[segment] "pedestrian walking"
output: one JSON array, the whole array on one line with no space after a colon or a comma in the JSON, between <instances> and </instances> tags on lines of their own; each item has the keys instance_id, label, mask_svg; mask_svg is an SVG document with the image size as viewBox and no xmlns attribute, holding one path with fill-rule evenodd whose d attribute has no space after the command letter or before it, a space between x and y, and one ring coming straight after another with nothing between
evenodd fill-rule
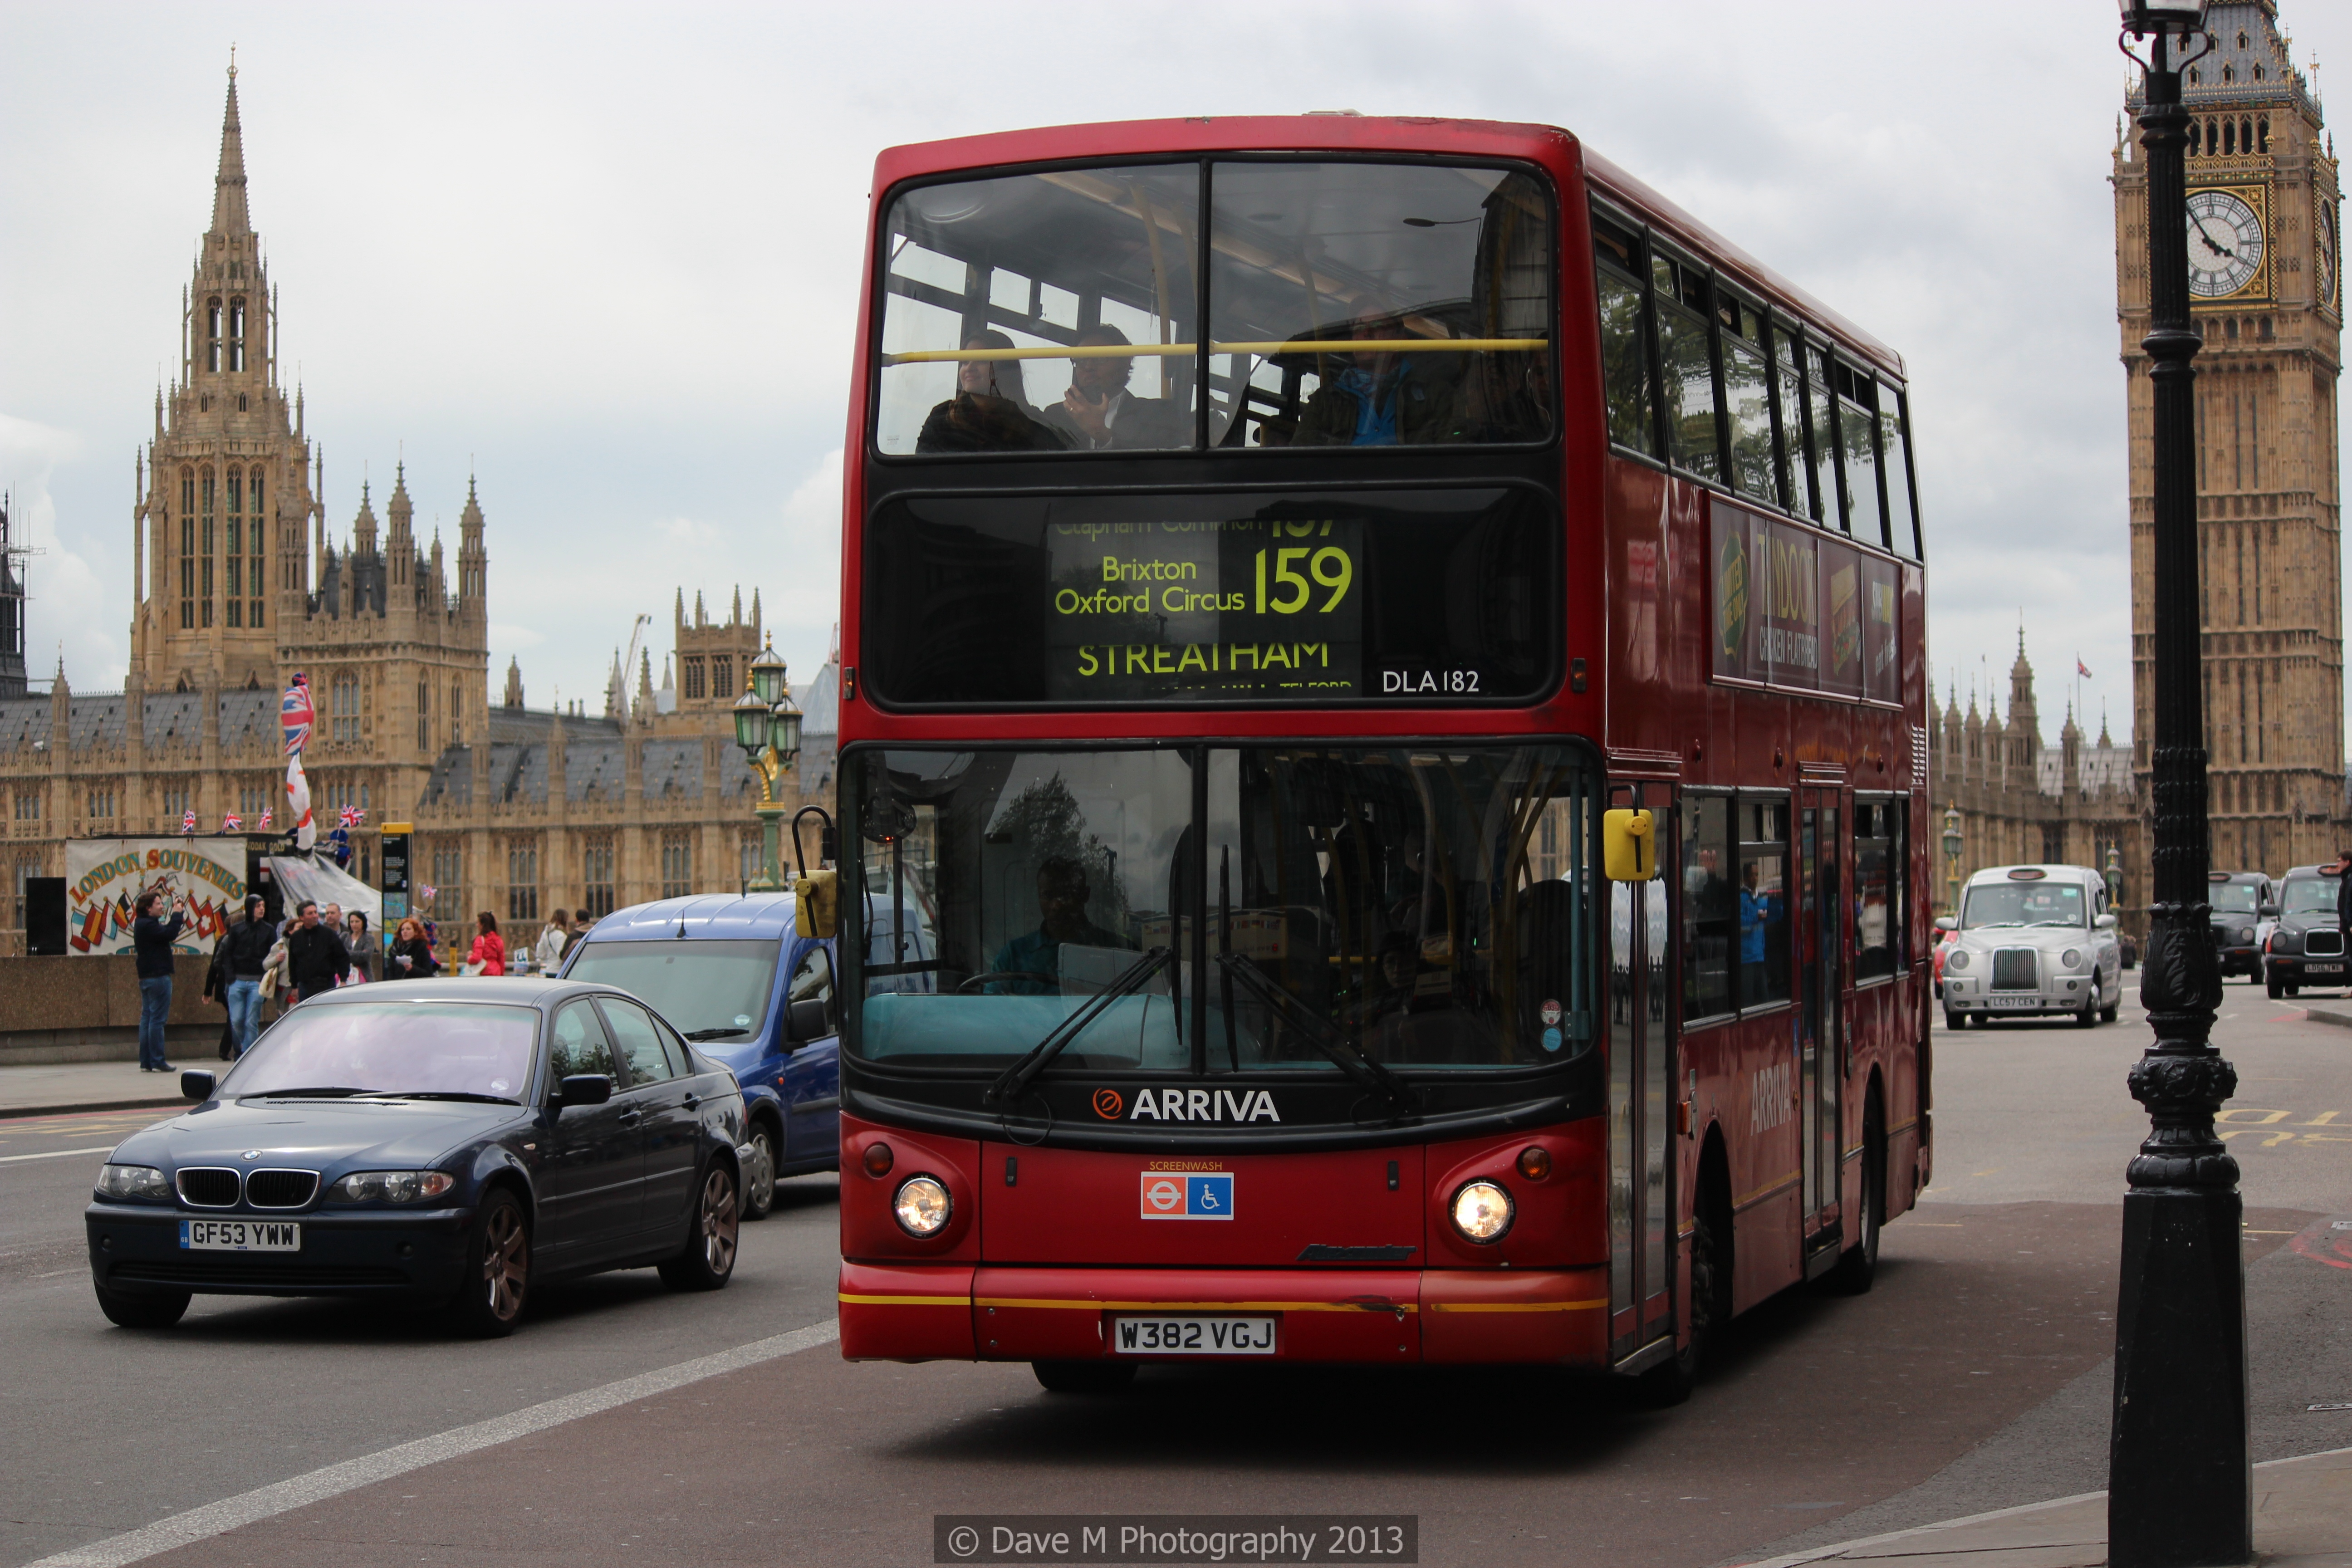
<instances>
[{"instance_id":1,"label":"pedestrian walking","mask_svg":"<svg viewBox=\"0 0 2352 1568\"><path fill-rule=\"evenodd\" d=\"M226 939L225 935L216 941L207 968L203 994L206 1000L217 1001L224 1010L224 1022L217 1047L218 1059L228 1061L234 1059L236 1038L235 1019L229 1005Z\"/></svg>"},{"instance_id":2,"label":"pedestrian walking","mask_svg":"<svg viewBox=\"0 0 2352 1568\"><path fill-rule=\"evenodd\" d=\"M384 976L385 980L429 978L438 972L439 966L432 941L423 923L412 917L402 921L396 929L394 942L387 960Z\"/></svg>"},{"instance_id":3,"label":"pedestrian walking","mask_svg":"<svg viewBox=\"0 0 2352 1568\"><path fill-rule=\"evenodd\" d=\"M341 984L355 984L366 983L375 978L373 944L370 936L367 917L362 910L352 910L344 918L343 934L352 967Z\"/></svg>"},{"instance_id":4,"label":"pedestrian walking","mask_svg":"<svg viewBox=\"0 0 2352 1568\"><path fill-rule=\"evenodd\" d=\"M557 971L570 940L568 912L562 909L556 909L549 923L543 928L533 949L534 956L541 972L551 974Z\"/></svg>"},{"instance_id":5,"label":"pedestrian walking","mask_svg":"<svg viewBox=\"0 0 2352 1568\"><path fill-rule=\"evenodd\" d=\"M220 944L226 956L227 1005L236 1038L231 1055L238 1057L250 1048L259 1033L263 979L278 936L276 926L267 919L265 900L256 893L247 897L243 919L233 926Z\"/></svg>"},{"instance_id":6,"label":"pedestrian walking","mask_svg":"<svg viewBox=\"0 0 2352 1568\"><path fill-rule=\"evenodd\" d=\"M165 1032L171 1005L174 965L174 942L185 924L184 901L159 887L143 893L135 906L133 949L141 994L139 1037L142 1070L169 1072L172 1067L166 1058Z\"/></svg>"},{"instance_id":7,"label":"pedestrian walking","mask_svg":"<svg viewBox=\"0 0 2352 1568\"><path fill-rule=\"evenodd\" d=\"M504 941L499 932L496 917L489 910L481 910L477 915L478 933L469 951L465 972L469 974L497 976L506 973Z\"/></svg>"},{"instance_id":8,"label":"pedestrian walking","mask_svg":"<svg viewBox=\"0 0 2352 1568\"><path fill-rule=\"evenodd\" d=\"M306 900L298 908L294 928L287 934L288 979L301 1002L333 988L351 967L349 954L343 936L322 923L318 903Z\"/></svg>"}]
</instances>

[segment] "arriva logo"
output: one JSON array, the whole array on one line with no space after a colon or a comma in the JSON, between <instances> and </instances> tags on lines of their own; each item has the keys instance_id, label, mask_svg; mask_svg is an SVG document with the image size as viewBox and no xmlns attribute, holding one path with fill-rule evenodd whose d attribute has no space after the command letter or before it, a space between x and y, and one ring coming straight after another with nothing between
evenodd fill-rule
<instances>
[{"instance_id":1,"label":"arriva logo","mask_svg":"<svg viewBox=\"0 0 2352 1568\"><path fill-rule=\"evenodd\" d=\"M1279 1123L1281 1119L1268 1090L1188 1089L1170 1088L1155 1090L1148 1088L1139 1092L1127 1119L1208 1122L1247 1122L1264 1120ZM1098 1094L1096 1104L1099 1114L1102 1101Z\"/></svg>"},{"instance_id":2,"label":"arriva logo","mask_svg":"<svg viewBox=\"0 0 2352 1568\"><path fill-rule=\"evenodd\" d=\"M1792 1112L1792 1098L1790 1064L1784 1062L1762 1069L1754 1074L1751 1110L1751 1131L1765 1131L1790 1121Z\"/></svg>"}]
</instances>

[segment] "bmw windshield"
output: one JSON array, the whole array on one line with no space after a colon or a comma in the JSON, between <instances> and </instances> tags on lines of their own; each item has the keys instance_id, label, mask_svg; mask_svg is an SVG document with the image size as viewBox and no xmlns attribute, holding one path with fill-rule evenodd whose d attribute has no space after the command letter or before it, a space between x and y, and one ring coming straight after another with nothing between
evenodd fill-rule
<instances>
[{"instance_id":1,"label":"bmw windshield","mask_svg":"<svg viewBox=\"0 0 2352 1568\"><path fill-rule=\"evenodd\" d=\"M1300 1073L1376 1082L1389 1068L1504 1069L1550 1067L1590 1049L1587 873L1594 780L1580 752L1548 746L1276 746L865 752L845 761L843 800L862 850L848 865L864 887L844 908L868 911L863 942L850 942L853 1052L877 1068L1003 1071L1051 1044L1036 1070L1062 1075Z\"/></svg>"}]
</instances>

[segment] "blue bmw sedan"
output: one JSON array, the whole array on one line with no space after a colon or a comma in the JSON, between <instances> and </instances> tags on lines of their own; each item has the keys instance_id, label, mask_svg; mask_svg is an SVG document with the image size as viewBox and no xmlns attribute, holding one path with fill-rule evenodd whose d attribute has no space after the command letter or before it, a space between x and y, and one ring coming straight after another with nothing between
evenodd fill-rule
<instances>
[{"instance_id":1,"label":"blue bmw sedan","mask_svg":"<svg viewBox=\"0 0 2352 1568\"><path fill-rule=\"evenodd\" d=\"M444 1306L461 1331L488 1337L511 1333L535 1284L602 1270L653 1266L677 1289L722 1288L734 1268L745 1146L744 1103L731 1074L694 1049L659 1016L611 986L523 978L465 978L347 987L304 1002L272 1026L219 1083L205 1070L182 1075L192 1110L128 1138L110 1156L85 1218L93 1283L101 1310L122 1327L170 1327L195 1294L392 1297Z\"/></svg>"}]
</instances>

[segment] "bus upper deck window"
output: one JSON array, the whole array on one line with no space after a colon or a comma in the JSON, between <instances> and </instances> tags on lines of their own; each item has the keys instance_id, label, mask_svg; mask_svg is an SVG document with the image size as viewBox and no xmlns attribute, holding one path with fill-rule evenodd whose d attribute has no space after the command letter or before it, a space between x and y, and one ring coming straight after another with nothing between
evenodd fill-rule
<instances>
[{"instance_id":1,"label":"bus upper deck window","mask_svg":"<svg viewBox=\"0 0 2352 1568\"><path fill-rule=\"evenodd\" d=\"M1717 419L1717 394L1708 321L1701 304L1706 292L1705 274L1685 262L1654 253L1653 270L1656 284L1655 310L1664 396L1668 461L1707 480L1722 480Z\"/></svg>"},{"instance_id":2,"label":"bus upper deck window","mask_svg":"<svg viewBox=\"0 0 2352 1568\"><path fill-rule=\"evenodd\" d=\"M1806 416L1802 377L1802 345L1787 326L1776 323L1771 331L1776 384L1778 421L1775 444L1776 459L1780 468L1788 509L1801 517L1822 518L1822 508L1808 451Z\"/></svg>"},{"instance_id":3,"label":"bus upper deck window","mask_svg":"<svg viewBox=\"0 0 2352 1568\"><path fill-rule=\"evenodd\" d=\"M1740 491L1779 506L1779 489L1773 467L1770 396L1762 349L1765 327L1759 308L1727 289L1717 290L1717 314L1722 331L1723 397L1730 440L1729 467L1730 479Z\"/></svg>"},{"instance_id":4,"label":"bus upper deck window","mask_svg":"<svg viewBox=\"0 0 2352 1568\"><path fill-rule=\"evenodd\" d=\"M1906 395L1890 383L1881 383L1879 405L1880 449L1883 459L1892 545L1896 552L1916 559L1924 559L1922 537L1914 508Z\"/></svg>"},{"instance_id":5,"label":"bus upper deck window","mask_svg":"<svg viewBox=\"0 0 2352 1568\"><path fill-rule=\"evenodd\" d=\"M1598 304L1603 388L1611 439L1614 444L1653 456L1657 455L1649 345L1643 321L1642 272L1639 240L1627 229L1597 214L1594 218L1596 300Z\"/></svg>"},{"instance_id":6,"label":"bus upper deck window","mask_svg":"<svg viewBox=\"0 0 2352 1568\"><path fill-rule=\"evenodd\" d=\"M876 440L884 454L1052 453L1193 447L1198 324L1194 260L1200 228L1198 164L1188 163L1073 170L914 187L893 202L885 231L884 311Z\"/></svg>"},{"instance_id":7,"label":"bus upper deck window","mask_svg":"<svg viewBox=\"0 0 2352 1568\"><path fill-rule=\"evenodd\" d=\"M1229 162L1213 166L1210 230L1210 440L1218 447L1383 447L1540 441L1552 430L1553 216L1545 189L1532 174L1499 168L1355 163Z\"/></svg>"}]
</instances>

